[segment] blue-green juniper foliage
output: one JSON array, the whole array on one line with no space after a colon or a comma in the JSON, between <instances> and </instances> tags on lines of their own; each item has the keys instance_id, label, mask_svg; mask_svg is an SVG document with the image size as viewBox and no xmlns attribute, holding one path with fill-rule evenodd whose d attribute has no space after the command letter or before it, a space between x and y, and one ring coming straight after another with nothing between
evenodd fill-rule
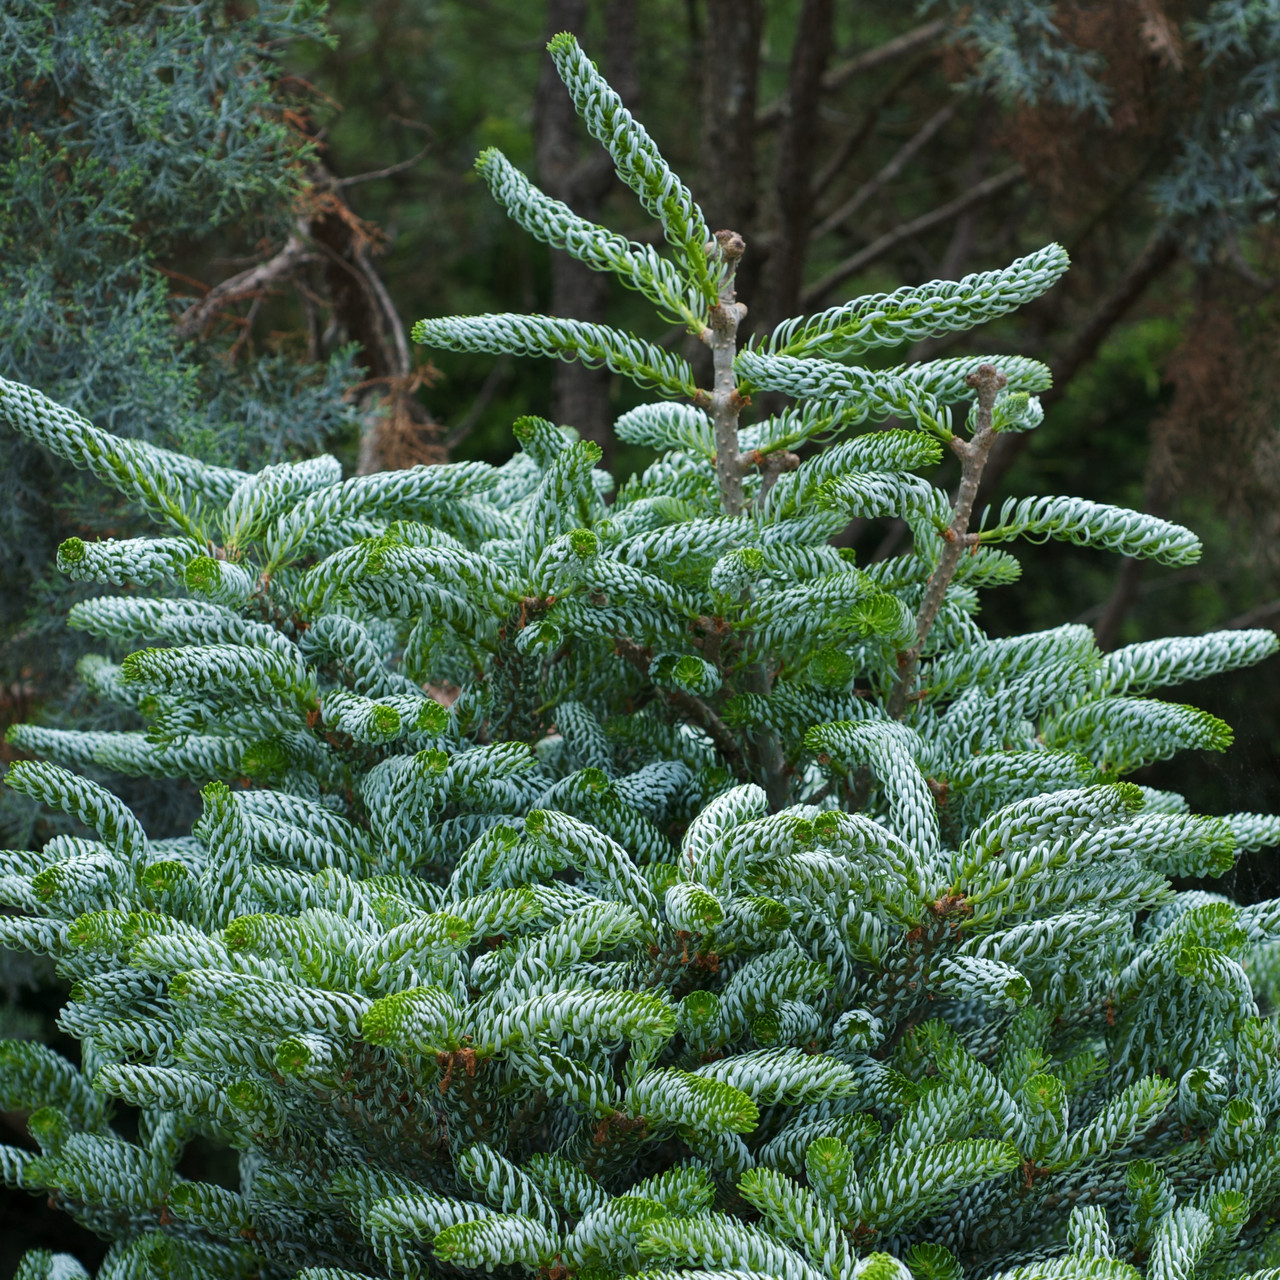
<instances>
[{"instance_id":1,"label":"blue-green juniper foliage","mask_svg":"<svg viewBox=\"0 0 1280 1280\"><path fill-rule=\"evenodd\" d=\"M1225 724L1151 692L1262 660L1277 647L1265 630L1168 639L1101 655L1082 626L990 641L975 621L979 592L1017 580L1007 542L1052 536L1181 565L1199 554L1193 534L1147 515L1046 496L983 514L970 508L995 433L1035 428L1048 371L1027 358L971 357L873 370L846 361L874 348L972 327L1050 289L1068 264L1056 245L984 274L855 301L738 348L734 270L743 238L707 228L696 203L570 36L550 48L581 115L663 231L664 254L583 222L490 151L479 169L524 227L638 290L711 347L712 387L666 348L599 326L527 315L424 321L417 338L438 347L548 354L606 364L666 397L621 417L616 431L659 455L613 495L596 447L534 416L515 424L519 450L503 467L464 463L346 479L329 458L239 474L114 438L25 386L0 383L3 419L139 503L161 528L154 539L65 543L62 571L112 588L74 608L69 623L104 642L82 673L97 695L137 713L136 733L16 729L10 785L75 818L85 834L0 856L4 943L50 955L74 985L60 1025L83 1046L80 1068L33 1042L0 1046L0 1108L27 1113L39 1151L0 1147L3 1177L57 1203L113 1242L99 1276L336 1279L467 1275L832 1280L1205 1280L1279 1277L1280 901L1241 908L1213 893L1173 891L1171 877L1221 874L1241 852L1280 840L1275 817L1194 817L1181 799L1122 779L1179 749L1227 747ZM159 840L87 770L199 781L205 810L190 836ZM910 553L859 568L829 542L854 517L901 516L914 534ZM237 1188L178 1174L183 1147L199 1134L240 1151ZM31 1254L22 1280L83 1274L70 1257ZM921 477L947 449L962 463L954 498ZM792 407L744 426L750 395L785 391ZM138 1109L136 1138L113 1127L119 1103Z\"/></svg>"}]
</instances>

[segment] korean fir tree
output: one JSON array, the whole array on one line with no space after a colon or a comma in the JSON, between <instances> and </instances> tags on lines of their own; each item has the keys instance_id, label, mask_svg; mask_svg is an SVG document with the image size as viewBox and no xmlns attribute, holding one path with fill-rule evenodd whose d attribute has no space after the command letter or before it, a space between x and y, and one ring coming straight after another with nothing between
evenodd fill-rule
<instances>
[{"instance_id":1,"label":"korean fir tree","mask_svg":"<svg viewBox=\"0 0 1280 1280\"><path fill-rule=\"evenodd\" d=\"M69 623L106 643L86 678L150 722L133 735L20 728L10 785L75 818L82 833L2 857L6 944L49 954L74 985L61 1025L83 1045L80 1068L30 1043L0 1049L0 1106L26 1113L39 1150L3 1148L4 1177L57 1202L114 1242L99 1277L616 1277L1192 1280L1279 1277L1280 901L1242 908L1208 892L1175 892L1170 877L1212 874L1280 835L1276 818L1192 816L1182 798L1123 780L1148 761L1230 743L1226 725L1151 691L1262 660L1277 647L1270 631L1175 638L1100 655L1081 626L991 641L974 622L979 591L1016 580L1015 539L1054 537L1179 564L1197 556L1193 534L1152 517L1070 498L1038 497L977 514L972 499L993 438L1036 427L1047 371L1031 359L980 356L880 368L854 363L865 352L991 320L1048 290L1068 266L1056 245L984 274L854 301L737 348L739 234L709 231L692 197L570 36L549 47L582 118L661 228L667 251L629 242L541 195L495 151L478 165L499 199L527 230L636 289L711 348L711 386L665 347L595 324L521 314L423 321L416 337L435 347L557 356L605 365L663 397L620 418L618 437L657 449L656 463L611 492L596 446L533 416L515 424L520 450L500 468L472 461L347 479L325 458L241 475L113 437L27 387L0 383L0 413L13 427L140 502L162 528L156 538L63 544L61 570L117 589L76 605ZM111 791L76 772L87 768L201 782L205 811L189 836L156 840ZM860 568L828 540L857 517L901 516L914 534L911 553ZM177 1162L196 1135L239 1150L235 1187L187 1179ZM31 1255L23 1279L81 1274L73 1259ZM962 472L953 496L918 475L951 452ZM791 407L747 425L749 398L763 390L789 396Z\"/></svg>"}]
</instances>

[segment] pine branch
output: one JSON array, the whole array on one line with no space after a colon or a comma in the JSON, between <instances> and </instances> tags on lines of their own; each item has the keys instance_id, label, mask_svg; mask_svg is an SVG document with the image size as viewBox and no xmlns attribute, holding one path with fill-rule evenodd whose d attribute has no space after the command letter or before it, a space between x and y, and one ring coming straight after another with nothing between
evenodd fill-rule
<instances>
[{"instance_id":1,"label":"pine branch","mask_svg":"<svg viewBox=\"0 0 1280 1280\"><path fill-rule=\"evenodd\" d=\"M1171 637L1100 654L1087 626L988 639L974 620L980 589L1014 582L1018 561L992 544L1046 536L1184 564L1199 554L1194 534L1150 515L1070 497L1034 497L973 517L997 435L1036 428L1049 370L1020 355L880 367L839 361L1004 316L1052 287L1068 263L1056 245L993 272L875 295L787 323L738 357L741 237L705 234L685 189L568 37L552 48L620 169L694 263L717 380L708 392L666 351L597 324L514 316L423 325L464 349L525 350L609 362L684 399L630 410L616 434L660 455L606 507L599 446L526 414L508 463L423 467L345 480L331 457L225 472L114 437L24 388L0 382L5 416L36 440L181 523L205 512L227 555L203 538L67 539L57 561L69 577L140 586L77 604L71 625L113 645L78 666L87 692L146 722L145 733L19 726L9 744L75 768L204 783L204 814L188 835L156 839L122 796L53 764L14 763L9 784L75 823L35 850L0 850L0 945L47 956L76 981L57 1025L82 1043L84 1070L36 1043L0 1039L0 1113L23 1114L40 1150L0 1146L0 1179L58 1203L113 1242L107 1271L224 1277L279 1270L310 1280L421 1272L428 1256L473 1270L791 1280L917 1276L951 1280L966 1271L1134 1280L1133 1257L1166 1276L1256 1268L1258 1237L1241 1234L1275 1171L1280 1039L1258 1008L1279 983L1280 905L1174 891L1170 877L1217 875L1280 836L1280 818L1258 813L1197 817L1181 797L1115 779L1179 751L1226 749L1228 725L1153 692L1271 659L1280 643L1267 629ZM635 251L498 174L528 225L608 266ZM828 541L848 516L906 518L913 545L858 569ZM191 1181L177 1165L193 1131L246 1153L238 1188ZM908 411L924 430L869 432L793 457L859 421ZM742 429L739 414L755 386L787 393L799 403ZM940 462L947 443L962 471L954 498L917 473ZM20 1263L21 1279L83 1271L43 1251ZM362 225L340 216L350 240L330 245L355 283ZM136 1134L113 1129L111 1098L142 1110ZM975 396L965 440L952 431L951 407ZM586 13L586 0L556 0L556 13Z\"/></svg>"}]
</instances>

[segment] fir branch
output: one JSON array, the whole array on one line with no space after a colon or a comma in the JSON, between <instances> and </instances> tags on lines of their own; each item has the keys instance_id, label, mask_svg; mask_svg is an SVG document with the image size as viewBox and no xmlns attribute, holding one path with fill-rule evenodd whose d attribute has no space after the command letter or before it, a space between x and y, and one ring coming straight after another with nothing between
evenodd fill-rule
<instances>
[{"instance_id":1,"label":"fir branch","mask_svg":"<svg viewBox=\"0 0 1280 1280\"><path fill-rule=\"evenodd\" d=\"M417 321L412 330L413 341L449 350L532 355L580 361L590 367L603 366L665 396L698 398L699 392L687 362L625 332L597 324L536 315L505 314L476 317L454 317Z\"/></svg>"},{"instance_id":2,"label":"fir branch","mask_svg":"<svg viewBox=\"0 0 1280 1280\"><path fill-rule=\"evenodd\" d=\"M573 256L595 270L610 272L661 308L665 314L697 332L703 327L705 306L695 294L692 306L680 274L649 246L628 241L623 237L576 215L569 207L541 192L495 148L487 148L476 161L476 168L510 216L538 239Z\"/></svg>"},{"instance_id":3,"label":"fir branch","mask_svg":"<svg viewBox=\"0 0 1280 1280\"><path fill-rule=\"evenodd\" d=\"M701 210L686 187L672 171L643 127L638 124L571 35L566 32L555 37L547 46L560 75L590 133L606 147L614 161L619 177L636 193L646 210L661 223L668 242L679 251L686 271L708 305L715 305L719 287L703 250L712 237Z\"/></svg>"},{"instance_id":4,"label":"fir branch","mask_svg":"<svg viewBox=\"0 0 1280 1280\"><path fill-rule=\"evenodd\" d=\"M940 281L887 294L868 295L810 317L801 317L783 322L761 344L760 349L768 354L842 359L876 347L898 345L949 332L962 331L1016 309L1044 293L1060 279L1070 264L1062 246L1051 244L1001 269L969 275L958 281Z\"/></svg>"}]
</instances>

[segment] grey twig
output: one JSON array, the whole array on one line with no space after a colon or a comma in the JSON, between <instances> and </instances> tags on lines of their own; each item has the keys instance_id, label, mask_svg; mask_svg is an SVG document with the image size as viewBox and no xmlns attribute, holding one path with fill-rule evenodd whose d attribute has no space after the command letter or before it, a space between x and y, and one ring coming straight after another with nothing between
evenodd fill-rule
<instances>
[{"instance_id":1,"label":"grey twig","mask_svg":"<svg viewBox=\"0 0 1280 1280\"><path fill-rule=\"evenodd\" d=\"M726 514L735 517L742 513L745 502L739 453L738 423L742 402L738 394L734 367L737 331L747 308L736 301L734 282L737 265L745 250L745 244L738 232L719 231L710 252L724 267L719 299L710 316L710 325L699 335L711 351L713 363L713 386L708 407L713 421L716 450L715 470Z\"/></svg>"},{"instance_id":2,"label":"grey twig","mask_svg":"<svg viewBox=\"0 0 1280 1280\"><path fill-rule=\"evenodd\" d=\"M911 138L906 141L889 161L874 175L859 187L849 198L814 226L810 233L810 239L816 239L842 226L873 196L896 178L906 165L958 114L960 104L957 100L946 104L926 120Z\"/></svg>"},{"instance_id":3,"label":"grey twig","mask_svg":"<svg viewBox=\"0 0 1280 1280\"><path fill-rule=\"evenodd\" d=\"M223 281L209 290L204 297L191 305L177 321L176 329L179 339L193 338L224 309L237 301L260 293L304 264L315 260L316 256L298 233L293 233L277 253L265 261Z\"/></svg>"},{"instance_id":4,"label":"grey twig","mask_svg":"<svg viewBox=\"0 0 1280 1280\"><path fill-rule=\"evenodd\" d=\"M941 608L947 589L954 577L962 555L974 543L969 526L984 467L996 434L992 427L992 412L997 394L1007 383L1007 378L990 364L981 364L966 380L977 392L977 421L972 437L967 441L957 435L950 440L950 448L961 460L962 472L950 524L943 534L944 545L939 561L927 584L916 619L917 639L911 647L899 654L899 668L889 705L890 714L899 720L903 715L919 663L921 651Z\"/></svg>"},{"instance_id":5,"label":"grey twig","mask_svg":"<svg viewBox=\"0 0 1280 1280\"><path fill-rule=\"evenodd\" d=\"M379 170L333 179L332 185L337 188L344 188L397 175L414 167L426 156L431 149L433 143L429 143L413 156Z\"/></svg>"},{"instance_id":6,"label":"grey twig","mask_svg":"<svg viewBox=\"0 0 1280 1280\"><path fill-rule=\"evenodd\" d=\"M508 355L502 355L494 364L485 378L476 396L471 405L463 416L445 437L444 446L447 451L453 449L471 432L494 397L502 383L509 374L512 362Z\"/></svg>"}]
</instances>

